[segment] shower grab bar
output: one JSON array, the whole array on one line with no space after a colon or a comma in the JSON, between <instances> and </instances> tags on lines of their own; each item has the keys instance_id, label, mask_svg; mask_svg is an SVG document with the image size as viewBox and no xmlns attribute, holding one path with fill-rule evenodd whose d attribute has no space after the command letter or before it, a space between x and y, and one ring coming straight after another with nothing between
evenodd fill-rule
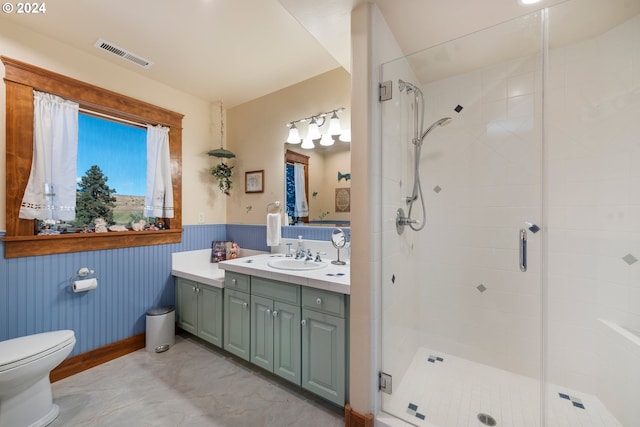
<instances>
[{"instance_id":1,"label":"shower grab bar","mask_svg":"<svg viewBox=\"0 0 640 427\"><path fill-rule=\"evenodd\" d=\"M526 229L520 229L519 236L519 267L522 272L527 272L527 234Z\"/></svg>"}]
</instances>

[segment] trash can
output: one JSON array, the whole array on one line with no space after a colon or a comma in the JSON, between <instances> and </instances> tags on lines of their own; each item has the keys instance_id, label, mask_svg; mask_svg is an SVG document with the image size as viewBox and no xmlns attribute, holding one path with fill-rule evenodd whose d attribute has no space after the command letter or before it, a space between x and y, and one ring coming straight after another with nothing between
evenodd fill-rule
<instances>
[{"instance_id":1,"label":"trash can","mask_svg":"<svg viewBox=\"0 0 640 427\"><path fill-rule=\"evenodd\" d=\"M159 353L166 351L175 343L175 311L173 306L162 307L149 309L146 314L146 330L145 339L147 351Z\"/></svg>"}]
</instances>

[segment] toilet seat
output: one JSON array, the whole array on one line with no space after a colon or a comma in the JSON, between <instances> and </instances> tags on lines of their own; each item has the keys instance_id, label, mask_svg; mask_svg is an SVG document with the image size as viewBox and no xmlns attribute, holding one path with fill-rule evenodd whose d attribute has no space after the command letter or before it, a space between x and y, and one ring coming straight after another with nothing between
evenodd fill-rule
<instances>
[{"instance_id":1,"label":"toilet seat","mask_svg":"<svg viewBox=\"0 0 640 427\"><path fill-rule=\"evenodd\" d=\"M75 345L75 340L74 331L70 330L61 330L25 336L0 342L0 373L31 362L46 356L59 350L69 345Z\"/></svg>"}]
</instances>

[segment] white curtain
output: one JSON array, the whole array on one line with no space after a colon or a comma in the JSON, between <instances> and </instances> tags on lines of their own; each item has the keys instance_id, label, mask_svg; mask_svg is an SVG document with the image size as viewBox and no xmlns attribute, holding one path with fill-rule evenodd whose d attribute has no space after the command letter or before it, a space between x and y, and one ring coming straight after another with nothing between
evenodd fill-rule
<instances>
[{"instance_id":1,"label":"white curtain","mask_svg":"<svg viewBox=\"0 0 640 427\"><path fill-rule=\"evenodd\" d=\"M304 164L298 163L294 163L294 174L295 196L295 206L294 215L297 217L307 217L309 214L308 209L308 205L306 197L305 184L305 174L304 172L305 168Z\"/></svg>"},{"instance_id":2,"label":"white curtain","mask_svg":"<svg viewBox=\"0 0 640 427\"><path fill-rule=\"evenodd\" d=\"M169 127L147 125L147 168L146 189L144 215L148 217L155 217L174 218L174 212L173 195L171 173L169 139Z\"/></svg>"},{"instance_id":3,"label":"white curtain","mask_svg":"<svg viewBox=\"0 0 640 427\"><path fill-rule=\"evenodd\" d=\"M71 221L75 218L77 175L78 116L79 104L51 94L34 91L34 140L33 155L30 174L19 212L19 218L26 219L44 219Z\"/></svg>"}]
</instances>

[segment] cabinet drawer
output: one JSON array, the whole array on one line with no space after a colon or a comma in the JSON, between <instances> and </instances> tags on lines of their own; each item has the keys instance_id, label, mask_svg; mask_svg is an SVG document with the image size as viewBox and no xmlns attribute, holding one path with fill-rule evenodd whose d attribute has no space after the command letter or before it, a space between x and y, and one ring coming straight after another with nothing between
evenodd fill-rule
<instances>
[{"instance_id":1,"label":"cabinet drawer","mask_svg":"<svg viewBox=\"0 0 640 427\"><path fill-rule=\"evenodd\" d=\"M303 287L302 290L302 307L316 311L344 318L346 309L345 306L345 296L341 294L322 290L313 288Z\"/></svg>"},{"instance_id":2,"label":"cabinet drawer","mask_svg":"<svg viewBox=\"0 0 640 427\"><path fill-rule=\"evenodd\" d=\"M253 276L251 282L251 294L265 297L277 301L283 302L294 305L300 306L300 286L296 285L272 280Z\"/></svg>"},{"instance_id":3,"label":"cabinet drawer","mask_svg":"<svg viewBox=\"0 0 640 427\"><path fill-rule=\"evenodd\" d=\"M225 271L225 276L224 283L226 288L232 289L248 293L250 290L250 276L243 274L229 271Z\"/></svg>"}]
</instances>

